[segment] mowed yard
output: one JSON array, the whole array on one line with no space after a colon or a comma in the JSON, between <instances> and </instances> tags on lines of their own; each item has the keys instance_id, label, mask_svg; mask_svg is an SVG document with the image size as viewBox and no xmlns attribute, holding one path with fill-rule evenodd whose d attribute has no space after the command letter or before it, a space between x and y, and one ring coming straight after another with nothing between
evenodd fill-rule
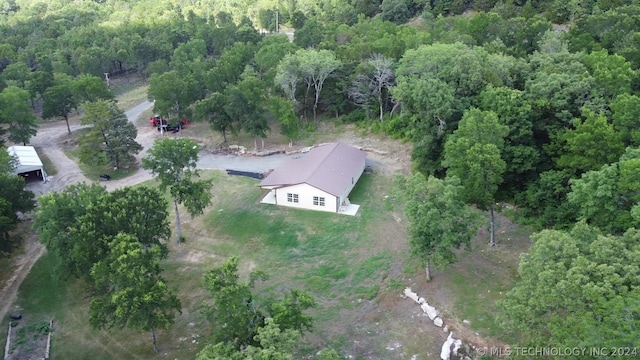
<instances>
[{"instance_id":1,"label":"mowed yard","mask_svg":"<svg viewBox=\"0 0 640 360\"><path fill-rule=\"evenodd\" d=\"M413 286L421 295L444 311L445 321L455 332L468 334L476 344L501 343L488 337L501 337L492 321L495 310L490 303L513 282L517 256L505 256L504 252L515 255L511 248L519 243L526 245L524 234L513 225L500 235L509 241L500 251L486 250L482 237L476 240L473 251L461 253L462 260L445 274L436 271L434 282L426 284L418 262L409 258L402 204L394 197L392 176L378 173L365 174L349 198L361 207L356 217L328 213L291 209L257 203L261 193L256 180L231 176L214 170L203 175L214 179L213 205L203 216L192 219L183 215L186 241L178 246L172 238L169 258L164 264L165 276L182 301L183 311L169 330L159 332L160 358L191 359L206 343L212 329L200 312L201 304L211 298L203 286L203 272L232 256L239 256L241 273L245 276L252 270L264 270L271 278L255 287L258 301L281 297L289 289L304 289L316 298L319 307L312 311L315 319L314 331L306 336L301 355L312 355L318 348L333 347L344 355L359 359L405 359L417 354L416 360L435 358L447 334L427 321L415 303L400 296L405 286ZM54 265L51 256L45 255L35 266L21 287L18 301L25 323L39 323L54 318L54 327L52 356L59 359L144 359L154 357L148 333L116 329L101 331L91 329L88 324L88 296L82 283L75 280L61 281L53 273ZM462 319L470 319L471 325L463 326ZM141 186L156 186L152 182ZM520 242L512 240L520 235Z\"/></svg>"},{"instance_id":2,"label":"mowed yard","mask_svg":"<svg viewBox=\"0 0 640 360\"><path fill-rule=\"evenodd\" d=\"M258 301L281 296L290 289L305 289L317 299L318 307L312 312L316 320L314 332L307 337L309 348L334 347L344 353L365 356L388 351L385 344L374 341L375 334L368 336L372 341L368 346L351 348L353 337L363 336L360 332L372 325L369 320L377 322L375 332L386 327L379 319L368 319L378 297L388 291L399 295L407 249L400 204L395 204L391 192L392 180L390 176L365 174L351 195L351 202L362 205L356 217L320 212L290 209L257 203L261 193L256 180L242 177L233 177L216 171L203 174L214 179L212 207L202 216L194 219L184 216L183 226L186 242L178 245L171 239L169 259L164 263L165 276L182 301L183 311L172 328L159 333L159 343L162 356L183 359L193 358L206 342L211 328L200 312L201 304L211 298L203 288L203 272L232 256L239 256L241 273L245 275L258 268L270 275L270 279L259 284L256 289ZM108 359L131 358L147 358L153 355L149 334L126 330L97 331L89 328L87 313L89 299L81 282L73 280L63 281L55 277L52 258L46 254L35 266L21 287L18 302L26 321L35 322L54 318L53 357L68 359L77 358Z\"/></svg>"},{"instance_id":3,"label":"mowed yard","mask_svg":"<svg viewBox=\"0 0 640 360\"><path fill-rule=\"evenodd\" d=\"M191 219L183 210L182 217L185 242L179 245L171 238L169 258L164 262L164 276L180 298L183 309L171 329L158 332L160 355L153 354L150 334L126 329L94 330L88 324L89 298L83 283L73 279L61 280L55 275L53 257L46 255L38 261L20 288L17 304L24 318L16 329L54 320L52 357L58 359L191 359L208 341L212 328L200 312L202 303L211 299L203 285L203 273L231 256L238 256L241 275L245 277L253 270L262 270L271 277L256 286L255 292L258 303L281 297L290 289L306 290L316 299L318 306L311 312L315 319L313 333L307 333L298 357L307 358L323 347L335 348L342 355L354 359L431 359L439 357L440 348L447 334L429 322L415 302L400 296L408 285L441 310L446 324L455 334L478 345L499 345L511 338L510 334L502 334L493 320L497 311L493 304L514 283L519 254L529 248L528 232L499 216L499 246L493 250L486 246L487 234L482 230L474 241L470 252L460 251L460 261L445 272L435 271L433 281L426 284L420 262L411 257L407 241L404 205L394 194L393 178L398 171L397 151L392 151L385 167L364 175L350 196L351 202L362 206L355 217L312 211L290 209L257 203L261 193L256 180L231 176L219 171L204 172L203 176L213 178L212 205L202 216ZM337 124L332 133L312 141L318 143L336 138L348 141L361 137ZM404 147L397 142L369 134L374 147L380 149ZM23 331L20 342L29 345L31 335ZM194 124L184 134L198 130L206 124ZM7 329L3 325L0 335L5 340ZM246 138L241 144L249 146L253 142ZM138 186L158 186L152 181ZM173 228L173 212L170 206L171 223ZM43 356L37 351L32 357Z\"/></svg>"}]
</instances>

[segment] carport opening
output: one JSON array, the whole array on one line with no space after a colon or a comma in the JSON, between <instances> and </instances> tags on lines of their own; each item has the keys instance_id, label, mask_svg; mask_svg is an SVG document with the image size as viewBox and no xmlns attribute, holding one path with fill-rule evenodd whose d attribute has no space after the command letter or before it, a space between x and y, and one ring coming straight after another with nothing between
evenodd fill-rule
<instances>
[{"instance_id":1,"label":"carport opening","mask_svg":"<svg viewBox=\"0 0 640 360\"><path fill-rule=\"evenodd\" d=\"M33 170L35 171L31 171L23 173L17 174L20 176L24 178L25 179L25 183L28 184L38 182L46 181L46 176L43 176L42 171L38 170Z\"/></svg>"}]
</instances>

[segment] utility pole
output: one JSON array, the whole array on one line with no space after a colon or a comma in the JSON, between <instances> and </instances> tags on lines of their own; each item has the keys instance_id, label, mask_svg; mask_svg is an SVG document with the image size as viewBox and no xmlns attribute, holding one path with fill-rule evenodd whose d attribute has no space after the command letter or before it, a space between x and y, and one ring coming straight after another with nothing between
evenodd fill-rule
<instances>
[{"instance_id":1,"label":"utility pole","mask_svg":"<svg viewBox=\"0 0 640 360\"><path fill-rule=\"evenodd\" d=\"M106 81L107 86L109 89L110 85L109 73L104 73Z\"/></svg>"},{"instance_id":2,"label":"utility pole","mask_svg":"<svg viewBox=\"0 0 640 360\"><path fill-rule=\"evenodd\" d=\"M280 11L276 10L276 27L275 32L278 33L279 33L279 12Z\"/></svg>"}]
</instances>

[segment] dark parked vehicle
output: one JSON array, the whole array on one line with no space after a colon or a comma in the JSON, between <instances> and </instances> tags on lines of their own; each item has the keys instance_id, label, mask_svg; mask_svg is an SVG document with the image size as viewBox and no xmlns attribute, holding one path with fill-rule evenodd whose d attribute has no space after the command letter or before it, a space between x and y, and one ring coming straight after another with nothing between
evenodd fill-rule
<instances>
[{"instance_id":1,"label":"dark parked vehicle","mask_svg":"<svg viewBox=\"0 0 640 360\"><path fill-rule=\"evenodd\" d=\"M159 115L155 115L149 119L150 125L152 126L159 127L160 125L169 126L171 125L167 120L163 118ZM179 126L182 127L186 126L190 124L190 121L186 119L181 119L178 123Z\"/></svg>"}]
</instances>

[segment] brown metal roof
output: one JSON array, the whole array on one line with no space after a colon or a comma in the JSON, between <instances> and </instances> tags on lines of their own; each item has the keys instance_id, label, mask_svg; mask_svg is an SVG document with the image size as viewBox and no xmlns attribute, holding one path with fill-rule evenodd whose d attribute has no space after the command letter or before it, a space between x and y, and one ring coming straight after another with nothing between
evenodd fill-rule
<instances>
[{"instance_id":1,"label":"brown metal roof","mask_svg":"<svg viewBox=\"0 0 640 360\"><path fill-rule=\"evenodd\" d=\"M259 186L286 186L306 183L333 195L338 196L350 185L353 177L358 177L362 171L362 165L366 158L366 152L342 143L331 143L314 148L299 158L289 159L262 180Z\"/></svg>"}]
</instances>

